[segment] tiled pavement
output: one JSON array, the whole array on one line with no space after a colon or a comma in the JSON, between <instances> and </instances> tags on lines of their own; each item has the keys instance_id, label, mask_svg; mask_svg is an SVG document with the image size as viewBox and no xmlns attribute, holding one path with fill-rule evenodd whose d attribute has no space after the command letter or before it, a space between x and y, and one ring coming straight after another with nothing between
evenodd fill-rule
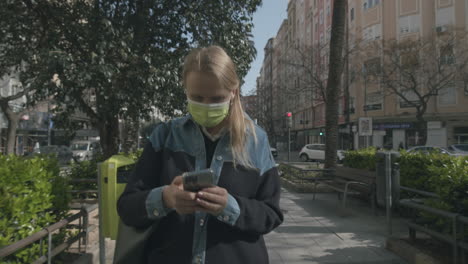
<instances>
[{"instance_id":1,"label":"tiled pavement","mask_svg":"<svg viewBox=\"0 0 468 264\"><path fill-rule=\"evenodd\" d=\"M379 211L377 216L373 215L368 204L356 199L349 199L348 208L345 212L339 206L336 194L317 194L316 200L312 200L312 194L303 194L291 193L283 189L281 200L281 207L285 215L284 223L273 232L265 236L271 264L297 264L301 263L340 264L344 263L355 264L402 264L407 263L384 248L387 231L386 218L383 211ZM394 220L393 229L395 233L403 233L407 230L400 220Z\"/></svg>"}]
</instances>

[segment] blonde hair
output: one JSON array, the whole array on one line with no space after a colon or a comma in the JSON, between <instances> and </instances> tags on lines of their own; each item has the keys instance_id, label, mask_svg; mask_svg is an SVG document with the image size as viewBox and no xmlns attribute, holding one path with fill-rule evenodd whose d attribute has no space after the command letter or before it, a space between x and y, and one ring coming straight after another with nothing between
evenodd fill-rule
<instances>
[{"instance_id":1,"label":"blonde hair","mask_svg":"<svg viewBox=\"0 0 468 264\"><path fill-rule=\"evenodd\" d=\"M234 161L234 168L237 163L249 168L254 168L250 157L245 149L245 143L247 140L247 128L248 128L256 144L257 139L253 122L245 116L240 99L240 82L237 74L235 65L224 49L213 44L212 46L194 49L186 56L183 69L183 83L186 88L186 78L190 72L199 72L212 74L216 77L223 88L231 91L235 91L235 95L232 101L227 119L228 128L230 132L230 139L231 149Z\"/></svg>"}]
</instances>

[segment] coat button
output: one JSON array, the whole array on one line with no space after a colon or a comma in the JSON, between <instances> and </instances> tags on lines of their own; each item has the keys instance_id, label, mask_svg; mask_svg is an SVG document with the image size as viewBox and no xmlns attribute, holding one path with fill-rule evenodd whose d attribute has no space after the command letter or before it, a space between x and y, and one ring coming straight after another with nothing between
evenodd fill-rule
<instances>
[{"instance_id":1,"label":"coat button","mask_svg":"<svg viewBox=\"0 0 468 264\"><path fill-rule=\"evenodd\" d=\"M219 161L223 160L222 159L222 156L217 156L216 160L217 159Z\"/></svg>"},{"instance_id":2,"label":"coat button","mask_svg":"<svg viewBox=\"0 0 468 264\"><path fill-rule=\"evenodd\" d=\"M153 212L154 217L155 216L159 216L159 213L157 209L154 209Z\"/></svg>"}]
</instances>

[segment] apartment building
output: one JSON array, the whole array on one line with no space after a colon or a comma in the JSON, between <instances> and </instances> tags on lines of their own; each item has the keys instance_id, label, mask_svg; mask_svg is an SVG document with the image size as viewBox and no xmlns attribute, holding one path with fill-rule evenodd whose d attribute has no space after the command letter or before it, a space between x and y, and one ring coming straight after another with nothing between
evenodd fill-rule
<instances>
[{"instance_id":1,"label":"apartment building","mask_svg":"<svg viewBox=\"0 0 468 264\"><path fill-rule=\"evenodd\" d=\"M371 42L380 46L392 40L400 42L410 39L421 39L438 38L438 33L454 29L466 31L467 27L468 1L464 0L399 0L395 1L381 0L355 0L349 2L348 10L349 14L349 33L351 46L365 43L361 46L366 48L366 42ZM360 117L371 117L373 125L372 136L361 136L357 133L354 134L354 146L359 147L373 146L380 147L392 147L396 149L401 144L407 148L418 144L418 132L416 128L416 110L400 96L386 93L387 89L383 83L375 82L369 82L366 77L366 71L362 71L363 67L355 64L371 65L375 62L382 64L382 55L375 51L374 56L370 55L362 62L362 53L355 56L361 56L361 60L354 58L350 59L351 69L361 69L361 72L353 72L352 75L361 75L350 85L351 103L352 113L351 117L356 132L357 122ZM468 143L468 95L464 89L463 84L458 82L430 98L424 118L427 122L427 145L446 146L457 143ZM409 95L405 98L413 97Z\"/></svg>"},{"instance_id":2,"label":"apartment building","mask_svg":"<svg viewBox=\"0 0 468 264\"><path fill-rule=\"evenodd\" d=\"M344 54L349 56L344 69L339 108L339 148L360 148L369 146L397 148L401 143L407 148L418 144L418 136L415 107L397 95L388 93L384 83L372 80L368 76L372 65L382 65L383 58L381 50L391 41L402 42L409 39L425 39L455 29L464 31L468 30L468 0L348 0L346 48ZM284 112L292 112L294 121L292 130L293 148L299 148L308 143L323 143L325 138L324 130L325 122L325 105L321 98L320 85L326 87L333 4L333 0L289 0L287 9L288 17L282 24L273 41L273 52L264 60L263 69L271 68L273 72L266 76L260 75L258 88L272 81L271 106L275 129L270 135L285 143L286 130L284 124ZM427 122L427 144L442 146L458 143L468 143L468 93L462 83L455 83L430 99L424 117ZM359 118L372 118L372 130L370 136L362 136L359 132ZM307 76L313 75L314 79L320 79L319 85L308 83ZM294 67L293 64L306 64L306 67ZM308 67L306 62L309 58L313 62ZM258 98L256 102L262 102L263 98Z\"/></svg>"}]
</instances>

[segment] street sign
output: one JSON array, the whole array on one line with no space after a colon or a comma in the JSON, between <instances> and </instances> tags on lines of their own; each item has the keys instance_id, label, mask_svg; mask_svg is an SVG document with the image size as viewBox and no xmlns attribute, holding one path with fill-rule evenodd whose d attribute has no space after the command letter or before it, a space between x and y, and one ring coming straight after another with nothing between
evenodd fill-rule
<instances>
[{"instance_id":1,"label":"street sign","mask_svg":"<svg viewBox=\"0 0 468 264\"><path fill-rule=\"evenodd\" d=\"M372 136L373 132L372 118L368 117L363 117L359 118L359 135L362 136Z\"/></svg>"}]
</instances>

